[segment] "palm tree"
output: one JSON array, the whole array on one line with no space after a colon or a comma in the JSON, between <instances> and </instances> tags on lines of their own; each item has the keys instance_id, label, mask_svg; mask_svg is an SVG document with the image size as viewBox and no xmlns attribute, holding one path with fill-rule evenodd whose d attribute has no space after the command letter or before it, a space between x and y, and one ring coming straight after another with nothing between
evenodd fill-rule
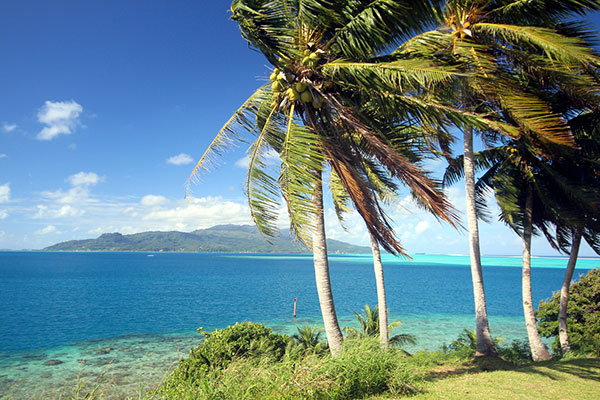
<instances>
[{"instance_id":1,"label":"palm tree","mask_svg":"<svg viewBox=\"0 0 600 400\"><path fill-rule=\"evenodd\" d=\"M521 134L538 135L559 143L570 143L567 126L559 116L551 114L549 108L538 98L523 90L515 80L513 70L523 68L538 72L548 69L555 70L557 62L572 65L575 59L578 63L593 62L591 52L576 38L562 36L550 29L558 20L573 12L583 13L590 9L598 9L599 3L595 1L582 1L448 0L441 28L420 35L404 44L399 50L405 54L436 51L448 53L450 57L475 73L454 87L449 87L448 98L454 98L466 110L494 113L507 122L517 121L521 129L503 129L499 131L509 137L517 137ZM476 316L477 355L496 355L489 329L480 257L479 234L476 211L474 163L473 158L473 131L483 132L476 126L462 125L464 148L463 166L464 170L471 267Z\"/></svg>"},{"instance_id":2,"label":"palm tree","mask_svg":"<svg viewBox=\"0 0 600 400\"><path fill-rule=\"evenodd\" d=\"M369 337L374 337L379 336L381 328L379 316L379 310L377 305L374 309L369 305L365 305L362 314L358 313L354 313L359 324L359 329L351 327L345 327L344 329L347 333L348 337L356 337L360 338ZM416 339L414 335L406 334L393 335L389 340L390 345L399 347L408 344L416 344ZM386 328L390 332L401 326L401 321L397 320L389 324Z\"/></svg>"},{"instance_id":3,"label":"palm tree","mask_svg":"<svg viewBox=\"0 0 600 400\"><path fill-rule=\"evenodd\" d=\"M313 250L316 283L328 344L333 355L341 349L342 337L335 311L330 281L324 230L322 177L326 166L338 177L352 204L364 220L370 233L382 247L391 252L404 254L380 205L368 177L370 168L373 164L410 188L421 204L439 218L456 225L456 214L436 184L416 165L396 151L390 137L411 129L414 121L403 124L397 120L391 125L381 123L383 114L369 103L386 98L402 89L406 94L396 97L408 103L411 93L421 93L423 88L453 80L457 71L437 68L429 58L420 61L376 57L391 44L410 34L422 21L432 21L436 10L429 1L388 2L307 0L299 1L235 0L231 5L232 19L239 23L243 37L256 49L262 52L274 68L268 83L259 88L234 114L217 135L192 172L191 181L210 165L221 152L243 138L245 130L256 137L249 149L250 159L246 189L252 216L259 230L268 237L275 235L279 201L281 194L289 211L291 232ZM413 102L411 108L402 108L404 115L423 116L432 106ZM268 165L264 156L273 150L280 156L281 164L278 169ZM485 125L487 118L472 115L468 118ZM449 110L446 106L442 112L460 116L460 110ZM413 11L407 19L407 6Z\"/></svg>"},{"instance_id":4,"label":"palm tree","mask_svg":"<svg viewBox=\"0 0 600 400\"><path fill-rule=\"evenodd\" d=\"M569 257L561 290L558 319L559 327L559 340L563 354L570 351L567 326L569 291L570 285L573 275L582 238L584 238L590 246L599 255L600 253L600 168L596 161L600 154L600 132L598 128L600 120L599 112L586 111L581 113L569 121L574 133L576 148L567 150L566 154L552 161L548 168L566 177L570 181L580 183L590 200L584 203L578 202L576 206L577 211L575 215L557 215L556 228L556 249L568 253Z\"/></svg>"},{"instance_id":5,"label":"palm tree","mask_svg":"<svg viewBox=\"0 0 600 400\"><path fill-rule=\"evenodd\" d=\"M315 326L311 326L307 324L301 327L297 327L297 333L291 336L291 339L300 347L301 351L305 354L309 352L315 354L321 354L327 351L327 345L321 340L322 328Z\"/></svg>"},{"instance_id":6,"label":"palm tree","mask_svg":"<svg viewBox=\"0 0 600 400\"><path fill-rule=\"evenodd\" d=\"M534 230L543 233L554 247L558 248L557 239L552 235L550 228L553 224L566 223L574 224L581 220L581 213L597 208L598 190L586 190L586 184L572 180L549 166L549 153L540 146L523 137L517 141L509 141L504 145L475 154L474 159L477 168L485 171L476 184L476 199L480 212L485 203L484 196L487 190L493 190L500 209L500 218L523 238L523 270L522 289L524 314L533 361L550 359L550 355L545 348L538 333L531 295L531 238ZM446 179L450 181L458 179L456 175L461 173L460 169L447 169ZM562 234L558 240L564 244L566 236Z\"/></svg>"}]
</instances>

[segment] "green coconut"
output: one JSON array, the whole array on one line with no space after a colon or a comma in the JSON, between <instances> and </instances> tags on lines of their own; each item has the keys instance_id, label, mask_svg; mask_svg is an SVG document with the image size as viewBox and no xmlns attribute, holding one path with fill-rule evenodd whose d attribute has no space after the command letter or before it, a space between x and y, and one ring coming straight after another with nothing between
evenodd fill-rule
<instances>
[{"instance_id":1,"label":"green coconut","mask_svg":"<svg viewBox=\"0 0 600 400\"><path fill-rule=\"evenodd\" d=\"M299 100L300 96L298 92L294 89L292 88L288 88L286 91L286 93L288 97L291 101L295 101Z\"/></svg>"},{"instance_id":2,"label":"green coconut","mask_svg":"<svg viewBox=\"0 0 600 400\"><path fill-rule=\"evenodd\" d=\"M305 103L311 102L313 99L311 94L310 91L306 90L300 94L300 100Z\"/></svg>"},{"instance_id":3,"label":"green coconut","mask_svg":"<svg viewBox=\"0 0 600 400\"><path fill-rule=\"evenodd\" d=\"M283 91L284 87L283 83L281 81L277 80L278 81L273 82L272 86L272 90L275 92L279 92Z\"/></svg>"},{"instance_id":4,"label":"green coconut","mask_svg":"<svg viewBox=\"0 0 600 400\"><path fill-rule=\"evenodd\" d=\"M306 90L307 86L304 82L297 82L295 85L295 89L300 93L304 92Z\"/></svg>"},{"instance_id":5,"label":"green coconut","mask_svg":"<svg viewBox=\"0 0 600 400\"><path fill-rule=\"evenodd\" d=\"M277 75L274 71L272 74L271 73L269 78L271 82L272 80L272 82L276 80L277 78L278 73Z\"/></svg>"},{"instance_id":6,"label":"green coconut","mask_svg":"<svg viewBox=\"0 0 600 400\"><path fill-rule=\"evenodd\" d=\"M318 54L313 52L314 53L312 53L308 56L310 60L316 61L320 59L318 58L320 58Z\"/></svg>"}]
</instances>

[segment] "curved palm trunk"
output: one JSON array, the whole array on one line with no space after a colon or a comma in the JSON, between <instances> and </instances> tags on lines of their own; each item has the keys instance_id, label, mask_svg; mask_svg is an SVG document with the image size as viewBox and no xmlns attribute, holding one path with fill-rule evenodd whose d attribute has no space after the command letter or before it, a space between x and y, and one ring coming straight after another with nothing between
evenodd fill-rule
<instances>
[{"instance_id":1,"label":"curved palm trunk","mask_svg":"<svg viewBox=\"0 0 600 400\"><path fill-rule=\"evenodd\" d=\"M387 313L387 306L385 288L383 268L379 246L373 235L369 234L373 257L373 261L376 284L378 301L380 342L383 348L387 348L389 345L388 318Z\"/></svg>"},{"instance_id":2,"label":"curved palm trunk","mask_svg":"<svg viewBox=\"0 0 600 400\"><path fill-rule=\"evenodd\" d=\"M522 277L522 295L524 315L526 323L526 327L533 361L551 360L551 357L541 340L537 327L533 306L531 283L531 253L532 221L533 193L531 185L528 185L527 190L525 210L525 217L523 235L523 254Z\"/></svg>"},{"instance_id":3,"label":"curved palm trunk","mask_svg":"<svg viewBox=\"0 0 600 400\"><path fill-rule=\"evenodd\" d=\"M464 168L466 199L466 210L468 223L471 270L474 297L476 321L476 356L497 356L489 328L485 294L480 254L478 223L476 214L475 195L475 180L473 156L473 128L467 127L464 132Z\"/></svg>"},{"instance_id":4,"label":"curved palm trunk","mask_svg":"<svg viewBox=\"0 0 600 400\"><path fill-rule=\"evenodd\" d=\"M561 291L558 320L559 324L559 337L561 348L563 353L570 351L570 346L568 338L567 323L567 312L569 296L569 290L575 267L581 241L582 234L580 230L576 230L573 235L569 260L567 266Z\"/></svg>"},{"instance_id":5,"label":"curved palm trunk","mask_svg":"<svg viewBox=\"0 0 600 400\"><path fill-rule=\"evenodd\" d=\"M316 183L314 187L313 200L317 210L313 218L313 256L316 284L318 295L326 336L331 353L334 355L339 353L343 340L343 336L337 318L331 287L326 242L323 209L323 194L321 176L319 171Z\"/></svg>"}]
</instances>

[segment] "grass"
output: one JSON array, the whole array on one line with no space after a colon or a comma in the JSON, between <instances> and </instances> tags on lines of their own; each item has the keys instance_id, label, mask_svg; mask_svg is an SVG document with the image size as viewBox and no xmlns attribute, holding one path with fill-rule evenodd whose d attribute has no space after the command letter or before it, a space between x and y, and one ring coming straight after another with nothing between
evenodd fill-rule
<instances>
[{"instance_id":1,"label":"grass","mask_svg":"<svg viewBox=\"0 0 600 400\"><path fill-rule=\"evenodd\" d=\"M508 399L512 400L523 399L562 399L600 399L600 359L583 358L560 361L549 361L518 366L508 363L497 362L496 365L487 365L483 367L473 362L465 362L459 365L442 366L426 371L420 393L410 398L415 400L420 399ZM370 399L384 399L395 398L389 396L379 396Z\"/></svg>"},{"instance_id":2,"label":"grass","mask_svg":"<svg viewBox=\"0 0 600 400\"><path fill-rule=\"evenodd\" d=\"M262 356L235 359L225 367L190 376L173 372L159 389L134 397L141 400L228 399L267 400L300 399L367 399L372 400L395 399L511 399L577 400L600 399L600 358L576 358L520 365L500 359L486 359L466 360L446 351L419 352L410 357L398 350L385 351L381 349L376 339L347 340L342 353L335 358L310 354L298 358L286 356L277 360ZM90 385L78 385L77 390L66 399L100 400L112 397L101 382Z\"/></svg>"}]
</instances>

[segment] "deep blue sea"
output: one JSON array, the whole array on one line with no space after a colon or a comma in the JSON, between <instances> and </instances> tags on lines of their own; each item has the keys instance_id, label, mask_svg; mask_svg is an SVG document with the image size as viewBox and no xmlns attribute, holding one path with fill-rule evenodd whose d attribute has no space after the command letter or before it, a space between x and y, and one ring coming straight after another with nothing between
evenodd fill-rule
<instances>
[{"instance_id":1,"label":"deep blue sea","mask_svg":"<svg viewBox=\"0 0 600 400\"><path fill-rule=\"evenodd\" d=\"M145 366L152 365L163 374L198 341L197 328L214 329L245 320L264 322L279 332L293 333L296 324L320 322L311 256L305 255L242 255L236 254L0 252L0 393L12 393L12 398L20 398L24 387L32 393L42 379L47 379L46 388L59 383L68 387L84 371L122 368L119 385L133 384L136 376L129 370L143 358ZM468 256L450 256L418 255L411 260L384 255L384 267L390 319L402 319L403 325L400 332L417 334L418 348L433 348L453 339L465 328L474 329L473 300ZM500 257L484 257L484 276L492 334L508 339L525 338L521 304L520 258ZM358 311L366 304L376 305L376 292L370 256L335 256L330 257L330 264L334 298L341 325L352 325L352 312ZM548 298L561 286L566 260L557 258L536 258L533 262L533 302ZM600 259L582 259L578 261L578 272L600 267ZM297 320L292 319L293 298L298 298ZM59 365L44 365L50 359L62 361ZM165 368L164 360L171 360Z\"/></svg>"}]
</instances>

